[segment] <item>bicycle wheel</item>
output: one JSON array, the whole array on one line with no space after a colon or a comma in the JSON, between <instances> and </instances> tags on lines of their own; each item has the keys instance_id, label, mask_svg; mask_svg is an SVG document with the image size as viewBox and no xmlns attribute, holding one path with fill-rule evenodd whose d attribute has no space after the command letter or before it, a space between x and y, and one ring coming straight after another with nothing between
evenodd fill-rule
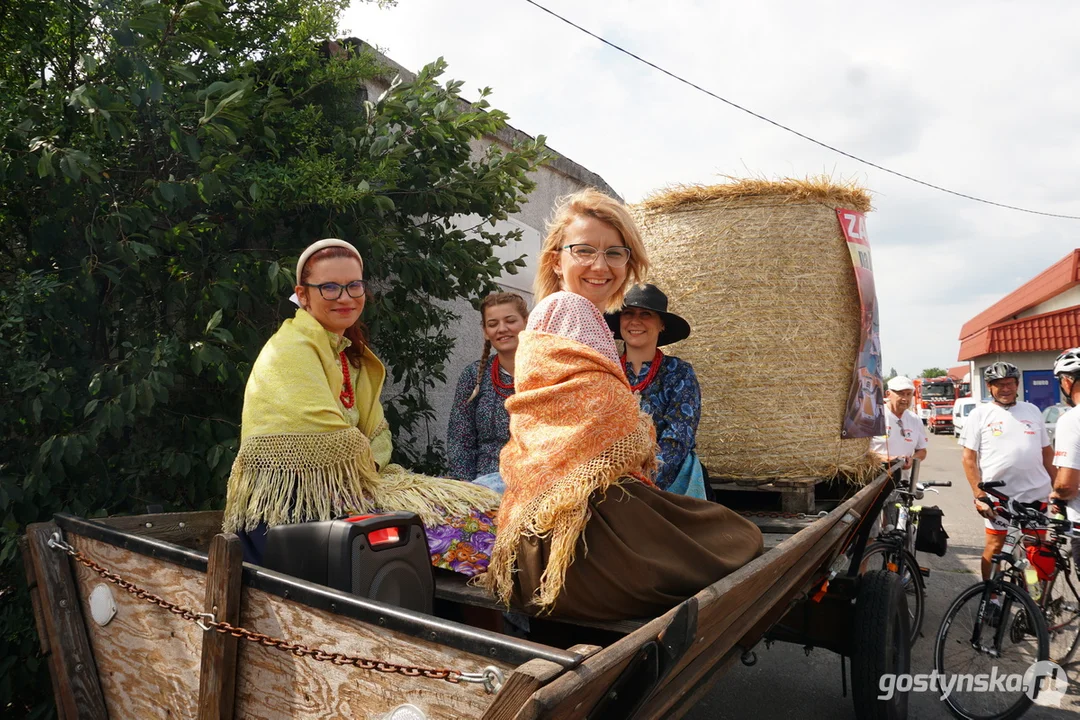
<instances>
[{"instance_id":1,"label":"bicycle wheel","mask_svg":"<svg viewBox=\"0 0 1080 720\"><path fill-rule=\"evenodd\" d=\"M1059 572L1045 598L1040 604L1044 610L1048 626L1050 646L1050 659L1059 665L1064 667L1073 661L1080 638L1080 596L1067 570Z\"/></svg>"},{"instance_id":2,"label":"bicycle wheel","mask_svg":"<svg viewBox=\"0 0 1080 720\"><path fill-rule=\"evenodd\" d=\"M909 645L913 645L918 640L923 619L925 595L924 582L915 559L908 551L901 551L891 544L883 542L875 542L866 547L859 570L860 575L872 570L886 570L899 574L906 595L909 620ZM895 561L899 554L900 562Z\"/></svg>"},{"instance_id":3,"label":"bicycle wheel","mask_svg":"<svg viewBox=\"0 0 1080 720\"><path fill-rule=\"evenodd\" d=\"M988 581L971 586L956 598L945 613L934 647L935 670L945 677L939 679L941 691L952 687L944 699L953 715L968 720L1010 720L1020 717L1033 703L1023 689L998 689L992 684L987 685L986 679L1017 674L1022 676L1036 661L1049 659L1049 639L1043 614L1030 597L1015 586L1001 581ZM992 591L1003 600L997 610L993 610L989 598ZM981 615L979 611L985 596L987 611Z\"/></svg>"}]
</instances>

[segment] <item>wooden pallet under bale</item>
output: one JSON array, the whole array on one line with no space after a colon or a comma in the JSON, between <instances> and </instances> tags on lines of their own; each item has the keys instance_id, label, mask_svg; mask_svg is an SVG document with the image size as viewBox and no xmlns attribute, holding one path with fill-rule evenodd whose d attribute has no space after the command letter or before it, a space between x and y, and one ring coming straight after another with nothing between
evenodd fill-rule
<instances>
[{"instance_id":1,"label":"wooden pallet under bale","mask_svg":"<svg viewBox=\"0 0 1080 720\"><path fill-rule=\"evenodd\" d=\"M825 482L826 478L814 477L776 478L718 478L710 482L718 501L737 509L776 510L787 513L800 513L813 514L815 510L817 484Z\"/></svg>"}]
</instances>

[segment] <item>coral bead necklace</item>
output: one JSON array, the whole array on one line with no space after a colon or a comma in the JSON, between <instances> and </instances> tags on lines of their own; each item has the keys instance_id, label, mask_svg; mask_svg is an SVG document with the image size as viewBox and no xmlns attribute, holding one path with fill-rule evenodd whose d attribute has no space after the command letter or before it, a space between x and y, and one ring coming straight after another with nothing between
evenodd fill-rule
<instances>
[{"instance_id":1,"label":"coral bead necklace","mask_svg":"<svg viewBox=\"0 0 1080 720\"><path fill-rule=\"evenodd\" d=\"M339 398L343 407L347 409L352 409L355 404L355 395L352 383L348 361L345 352L341 351L340 356L343 378L343 385Z\"/></svg>"},{"instance_id":2,"label":"coral bead necklace","mask_svg":"<svg viewBox=\"0 0 1080 720\"><path fill-rule=\"evenodd\" d=\"M657 348L651 363L649 370L644 379L640 382L636 384L632 384L631 388L634 393L639 393L648 387L653 381L658 373L664 357L663 353ZM624 370L629 378L629 365L625 353L621 358Z\"/></svg>"}]
</instances>

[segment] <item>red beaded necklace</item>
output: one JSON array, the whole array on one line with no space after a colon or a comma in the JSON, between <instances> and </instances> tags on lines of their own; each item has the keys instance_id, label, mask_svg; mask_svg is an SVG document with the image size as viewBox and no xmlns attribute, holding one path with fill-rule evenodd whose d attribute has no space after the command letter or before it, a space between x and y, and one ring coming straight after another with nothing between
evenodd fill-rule
<instances>
[{"instance_id":1,"label":"red beaded necklace","mask_svg":"<svg viewBox=\"0 0 1080 720\"><path fill-rule=\"evenodd\" d=\"M515 387L514 382L506 383L501 381L499 368L500 366L498 356L496 356L491 366L491 380L496 394L505 399L514 393Z\"/></svg>"},{"instance_id":2,"label":"red beaded necklace","mask_svg":"<svg viewBox=\"0 0 1080 720\"><path fill-rule=\"evenodd\" d=\"M341 351L340 356L343 378L343 385L339 397L341 403L344 408L349 409L353 408L355 404L355 397L354 390L352 385L349 366L345 352Z\"/></svg>"},{"instance_id":3,"label":"red beaded necklace","mask_svg":"<svg viewBox=\"0 0 1080 720\"><path fill-rule=\"evenodd\" d=\"M655 378L658 373L664 357L663 353L657 349L652 360L649 370L645 377L641 382L631 385L631 388L634 393L639 393L649 386ZM621 358L624 370L629 377L630 368L625 353Z\"/></svg>"}]
</instances>

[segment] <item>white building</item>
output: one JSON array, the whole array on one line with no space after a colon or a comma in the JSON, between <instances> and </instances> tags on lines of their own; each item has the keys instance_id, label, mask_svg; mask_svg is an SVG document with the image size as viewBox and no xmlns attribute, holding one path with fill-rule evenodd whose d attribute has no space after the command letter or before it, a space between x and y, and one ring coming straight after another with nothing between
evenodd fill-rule
<instances>
[{"instance_id":1,"label":"white building","mask_svg":"<svg viewBox=\"0 0 1080 720\"><path fill-rule=\"evenodd\" d=\"M1013 363L1021 370L1020 398L1044 408L1060 401L1060 393L1052 372L1053 362L1063 350L1080 346L1080 249L1077 249L967 322L960 332L961 347L958 359L971 363L972 396L980 400L990 399L983 376L984 369L993 362L1002 361Z\"/></svg>"},{"instance_id":2,"label":"white building","mask_svg":"<svg viewBox=\"0 0 1080 720\"><path fill-rule=\"evenodd\" d=\"M522 295L531 309L535 262L546 233L545 226L558 198L586 188L593 187L614 197L622 199L601 177L567 158L552 151L553 156L531 176L536 186L519 212L489 229L497 233L522 228L522 241L503 248L495 248L496 256L505 262L525 255L529 264L515 275L505 275L497 281L504 289ZM448 328L449 334L456 339L454 351L447 364L446 371L447 383L435 387L428 394L429 400L436 410L436 420L413 443L418 444L438 439L444 441L457 380L466 366L479 359L484 344L479 315L466 300L447 305L461 318L456 327ZM369 97L376 98L387 89L395 76L400 76L403 81L413 81L415 74L377 52L379 61L387 70L383 76L367 83ZM497 144L508 150L516 144L533 138L508 125L494 135L487 136L473 143L473 157L480 157L490 145ZM459 227L474 227L482 219L475 217L462 217L458 222ZM384 391L384 402L393 397L395 389L391 387Z\"/></svg>"}]
</instances>

